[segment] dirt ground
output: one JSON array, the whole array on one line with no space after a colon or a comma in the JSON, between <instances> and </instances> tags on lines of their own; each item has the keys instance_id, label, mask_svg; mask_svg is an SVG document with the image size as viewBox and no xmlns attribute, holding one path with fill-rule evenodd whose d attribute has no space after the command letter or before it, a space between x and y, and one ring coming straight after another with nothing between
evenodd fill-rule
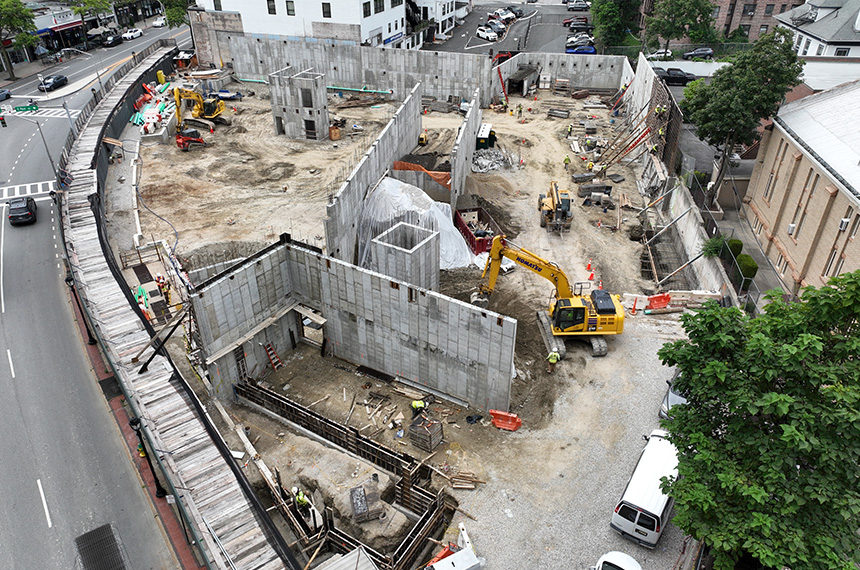
<instances>
[{"instance_id":1,"label":"dirt ground","mask_svg":"<svg viewBox=\"0 0 860 570\"><path fill-rule=\"evenodd\" d=\"M656 427L656 412L666 376L654 354L662 343L683 335L673 315L647 321L628 320L624 336L609 339L609 356L593 360L585 344L568 343L568 356L554 376L545 372L545 349L538 332L535 311L546 307L553 290L549 282L519 268L500 278L489 309L517 318L518 327L511 409L523 419L524 429L514 435L490 427L486 419L470 425L465 418L478 412L440 401L431 411L445 418L445 444L430 463L442 470L469 470L488 483L483 490L454 492L466 507L513 517L506 495L514 485L529 503L531 521L541 508L552 514L557 506L543 488L556 486L572 461L572 476L594 475L577 457L594 437L614 461L639 448L638 435ZM266 86L255 87L256 95L237 103L232 125L205 136L209 146L183 153L174 144L143 148L142 192L150 208L169 220L179 234L178 256L192 266L273 241L281 231L322 248L325 205L397 108L395 103L338 110L332 98L331 113L363 129L334 142L296 141L274 135ZM523 103L525 120L485 109L483 121L493 123L499 146L521 166L468 177L463 207L486 207L513 242L561 266L572 282L588 280L590 260L596 284L613 293L651 293L654 285L640 276L641 245L628 239L627 230L637 224L632 210L621 210L623 225L616 231L618 211L585 205L575 198L573 231L559 236L540 227L536 201L553 180L577 195L569 174L585 171L585 162L570 150L566 127L594 114L600 137L616 136L606 110L583 110L583 101L540 93L537 101L511 97L511 107ZM295 400L337 421L345 421L354 393L359 404L370 391L389 393L395 408L409 418L409 399L392 393L389 386L357 373L352 364L319 357L319 349L305 345L282 357L286 366L262 379ZM341 468L307 469L324 463L323 454L304 437L283 436L289 429L265 416L228 403L233 418L260 436L257 446L271 467L279 467L287 480L299 481L311 489L347 490L355 481L355 459L346 459ZM428 113L422 119L430 144L409 150L423 166L446 170L447 156L463 118L456 114ZM580 543L572 550L560 547L560 538L548 538L537 567L557 567L564 560L578 568L594 561L606 542L622 541L607 531L608 516L599 515L599 544ZM441 292L466 301L481 279L481 271L474 267L442 272ZM636 189L637 169L616 165L610 171L626 178L611 191L616 202L623 192L634 207L644 204ZM374 426L362 431L388 446L422 459L427 455L391 430ZM494 569L521 559L517 545L528 541L529 531L487 557ZM172 240L173 230L163 221L142 210L143 235ZM646 570L671 567L678 535L663 540L661 554L650 555ZM632 395L653 403L654 410L630 420L630 405L618 399ZM633 467L628 459L610 475L614 483L603 502L611 503L620 491L618 479ZM474 524L486 550L494 550L496 527ZM370 423L364 405L359 405L348 423L360 429ZM549 107L572 110L570 120L547 118ZM555 474L551 480L534 474L537 463ZM547 532L561 533L563 524L546 522ZM571 172L564 171L564 154L572 156ZM563 494L591 492L578 487ZM575 477L568 483L582 485L583 479ZM585 524L576 517L564 524Z\"/></svg>"}]
</instances>

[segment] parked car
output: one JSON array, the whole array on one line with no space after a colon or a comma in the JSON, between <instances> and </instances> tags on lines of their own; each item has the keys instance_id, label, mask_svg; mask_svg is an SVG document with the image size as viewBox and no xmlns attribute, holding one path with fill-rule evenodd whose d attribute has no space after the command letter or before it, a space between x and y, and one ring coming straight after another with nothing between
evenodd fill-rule
<instances>
[{"instance_id":1,"label":"parked car","mask_svg":"<svg viewBox=\"0 0 860 570\"><path fill-rule=\"evenodd\" d=\"M582 37L573 37L567 38L565 45L566 48L578 47L587 46L594 46L594 38L587 36Z\"/></svg>"},{"instance_id":2,"label":"parked car","mask_svg":"<svg viewBox=\"0 0 860 570\"><path fill-rule=\"evenodd\" d=\"M585 1L581 0L575 0L572 2L568 2L567 7L567 11L588 11L590 7Z\"/></svg>"},{"instance_id":3,"label":"parked car","mask_svg":"<svg viewBox=\"0 0 860 570\"><path fill-rule=\"evenodd\" d=\"M502 22L498 20L489 20L486 24L486 26L493 30L500 39L506 33L506 28Z\"/></svg>"},{"instance_id":4,"label":"parked car","mask_svg":"<svg viewBox=\"0 0 860 570\"><path fill-rule=\"evenodd\" d=\"M673 52L668 49L660 49L646 56L646 59L651 60L670 60L674 59Z\"/></svg>"},{"instance_id":5,"label":"parked car","mask_svg":"<svg viewBox=\"0 0 860 570\"><path fill-rule=\"evenodd\" d=\"M35 201L32 197L21 198L15 198L8 202L9 208L8 218L10 225L17 225L36 222L36 213L37 207Z\"/></svg>"},{"instance_id":6,"label":"parked car","mask_svg":"<svg viewBox=\"0 0 860 570\"><path fill-rule=\"evenodd\" d=\"M38 90L47 92L67 84L68 80L66 76L62 75L51 75L46 77L42 80L38 86Z\"/></svg>"},{"instance_id":7,"label":"parked car","mask_svg":"<svg viewBox=\"0 0 860 570\"><path fill-rule=\"evenodd\" d=\"M691 51L683 53L683 59L690 60L695 58L706 59L711 59L714 57L714 53L713 49L707 47L697 48Z\"/></svg>"},{"instance_id":8,"label":"parked car","mask_svg":"<svg viewBox=\"0 0 860 570\"><path fill-rule=\"evenodd\" d=\"M595 47L591 45L584 45L586 46L566 47L565 52L569 54L586 54L593 55L597 53L597 51Z\"/></svg>"},{"instance_id":9,"label":"parked car","mask_svg":"<svg viewBox=\"0 0 860 570\"><path fill-rule=\"evenodd\" d=\"M663 419L671 420L672 418L670 411L673 406L687 403L687 399L673 389L673 385L679 374L677 371L671 380L667 380L668 388L662 402L658 416Z\"/></svg>"},{"instance_id":10,"label":"parked car","mask_svg":"<svg viewBox=\"0 0 860 570\"><path fill-rule=\"evenodd\" d=\"M686 72L678 68L668 68L666 71L666 75L662 78L666 83L668 85L676 85L685 86L689 83L696 80L697 78L694 74Z\"/></svg>"},{"instance_id":11,"label":"parked car","mask_svg":"<svg viewBox=\"0 0 860 570\"><path fill-rule=\"evenodd\" d=\"M565 27L569 26L575 22L579 22L587 24L589 19L585 16L574 16L566 19L562 22Z\"/></svg>"},{"instance_id":12,"label":"parked car","mask_svg":"<svg viewBox=\"0 0 860 570\"><path fill-rule=\"evenodd\" d=\"M652 66L652 69L659 79L664 80L666 79L667 73L665 69L661 67Z\"/></svg>"},{"instance_id":13,"label":"parked car","mask_svg":"<svg viewBox=\"0 0 860 570\"><path fill-rule=\"evenodd\" d=\"M591 567L591 570L642 570L641 565L628 555L621 552L614 551L605 554L599 559L596 565Z\"/></svg>"},{"instance_id":14,"label":"parked car","mask_svg":"<svg viewBox=\"0 0 860 570\"><path fill-rule=\"evenodd\" d=\"M511 23L516 20L516 16L511 12L504 8L500 8L488 14L488 20L501 20L507 27Z\"/></svg>"},{"instance_id":15,"label":"parked car","mask_svg":"<svg viewBox=\"0 0 860 570\"><path fill-rule=\"evenodd\" d=\"M153 23L153 27L163 27L167 24L165 16L160 16L155 19Z\"/></svg>"},{"instance_id":16,"label":"parked car","mask_svg":"<svg viewBox=\"0 0 860 570\"><path fill-rule=\"evenodd\" d=\"M123 37L118 34L114 34L106 37L104 43L104 47L110 47L118 45L123 42Z\"/></svg>"},{"instance_id":17,"label":"parked car","mask_svg":"<svg viewBox=\"0 0 860 570\"><path fill-rule=\"evenodd\" d=\"M11 97L11 91L7 89L0 89L0 101L7 99Z\"/></svg>"},{"instance_id":18,"label":"parked car","mask_svg":"<svg viewBox=\"0 0 860 570\"><path fill-rule=\"evenodd\" d=\"M495 41L498 39L498 35L491 28L484 26L479 26L476 31L476 37L490 41Z\"/></svg>"},{"instance_id":19,"label":"parked car","mask_svg":"<svg viewBox=\"0 0 860 570\"><path fill-rule=\"evenodd\" d=\"M516 6L507 6L506 9L512 13L518 18L524 17L524 13L523 9Z\"/></svg>"},{"instance_id":20,"label":"parked car","mask_svg":"<svg viewBox=\"0 0 860 570\"><path fill-rule=\"evenodd\" d=\"M138 28L129 28L126 32L122 34L122 40L131 40L142 36L144 32Z\"/></svg>"},{"instance_id":21,"label":"parked car","mask_svg":"<svg viewBox=\"0 0 860 570\"><path fill-rule=\"evenodd\" d=\"M590 24L581 22L574 22L569 26L570 32L582 32L580 31L590 32L594 30L594 26Z\"/></svg>"}]
</instances>

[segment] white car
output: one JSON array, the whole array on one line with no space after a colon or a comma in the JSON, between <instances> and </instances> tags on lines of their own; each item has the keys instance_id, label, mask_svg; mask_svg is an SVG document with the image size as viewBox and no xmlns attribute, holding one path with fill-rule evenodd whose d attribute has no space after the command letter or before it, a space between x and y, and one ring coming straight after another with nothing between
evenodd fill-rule
<instances>
[{"instance_id":1,"label":"white car","mask_svg":"<svg viewBox=\"0 0 860 570\"><path fill-rule=\"evenodd\" d=\"M498 36L495 31L489 28L484 26L477 27L476 36L479 38L489 41L498 41Z\"/></svg>"},{"instance_id":2,"label":"white car","mask_svg":"<svg viewBox=\"0 0 860 570\"><path fill-rule=\"evenodd\" d=\"M159 17L155 19L153 23L153 27L163 27L167 24L165 16L159 16Z\"/></svg>"},{"instance_id":3,"label":"white car","mask_svg":"<svg viewBox=\"0 0 860 570\"><path fill-rule=\"evenodd\" d=\"M123 33L122 36L123 40L130 40L138 37L142 37L143 31L137 28L132 28Z\"/></svg>"},{"instance_id":4,"label":"white car","mask_svg":"<svg viewBox=\"0 0 860 570\"><path fill-rule=\"evenodd\" d=\"M667 49L660 49L646 56L646 59L651 60L670 60L674 59L672 51Z\"/></svg>"},{"instance_id":5,"label":"white car","mask_svg":"<svg viewBox=\"0 0 860 570\"><path fill-rule=\"evenodd\" d=\"M642 570L641 565L628 555L621 552L613 551L602 556L598 561L596 566L591 567L591 570Z\"/></svg>"}]
</instances>

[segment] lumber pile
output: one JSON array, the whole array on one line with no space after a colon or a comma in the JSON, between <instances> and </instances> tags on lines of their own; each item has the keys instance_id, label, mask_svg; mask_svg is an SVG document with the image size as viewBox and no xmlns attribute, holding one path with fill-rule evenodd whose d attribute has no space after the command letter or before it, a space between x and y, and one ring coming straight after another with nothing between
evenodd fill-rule
<instances>
[{"instance_id":1,"label":"lumber pile","mask_svg":"<svg viewBox=\"0 0 860 570\"><path fill-rule=\"evenodd\" d=\"M570 115L570 111L565 109L551 108L547 112L547 116L550 117L567 119Z\"/></svg>"}]
</instances>

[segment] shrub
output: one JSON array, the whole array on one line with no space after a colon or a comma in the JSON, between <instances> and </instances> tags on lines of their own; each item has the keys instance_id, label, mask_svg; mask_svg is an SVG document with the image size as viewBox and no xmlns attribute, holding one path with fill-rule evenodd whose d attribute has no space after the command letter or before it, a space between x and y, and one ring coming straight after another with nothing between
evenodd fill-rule
<instances>
[{"instance_id":1,"label":"shrub","mask_svg":"<svg viewBox=\"0 0 860 570\"><path fill-rule=\"evenodd\" d=\"M716 257L721 253L725 239L723 236L715 236L708 239L703 245L702 252L705 257Z\"/></svg>"},{"instance_id":2,"label":"shrub","mask_svg":"<svg viewBox=\"0 0 860 570\"><path fill-rule=\"evenodd\" d=\"M744 278L741 286L745 289L748 282L754 278L757 272L758 267L757 264L752 257L746 254L741 254L737 256L737 261L741 275Z\"/></svg>"},{"instance_id":3,"label":"shrub","mask_svg":"<svg viewBox=\"0 0 860 570\"><path fill-rule=\"evenodd\" d=\"M741 253L743 249L743 241L736 239L729 239L727 242L728 247L734 257L737 258Z\"/></svg>"}]
</instances>

